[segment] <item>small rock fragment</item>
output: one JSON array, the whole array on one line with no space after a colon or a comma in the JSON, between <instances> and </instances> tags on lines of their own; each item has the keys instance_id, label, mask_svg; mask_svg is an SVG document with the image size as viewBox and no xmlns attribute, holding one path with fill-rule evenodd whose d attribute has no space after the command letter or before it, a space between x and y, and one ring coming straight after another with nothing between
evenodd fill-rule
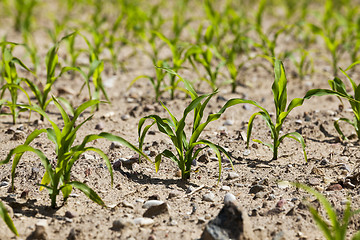
<instances>
[{"instance_id":1,"label":"small rock fragment","mask_svg":"<svg viewBox=\"0 0 360 240\"><path fill-rule=\"evenodd\" d=\"M209 193L204 194L202 198L203 201L212 202L214 202L215 196L212 192L207 192Z\"/></svg>"},{"instance_id":2,"label":"small rock fragment","mask_svg":"<svg viewBox=\"0 0 360 240\"><path fill-rule=\"evenodd\" d=\"M155 216L157 216L161 214L168 213L168 207L167 203L163 202L163 203L159 205L155 205L151 206L147 209L143 215L143 217L151 218ZM150 200L153 201L155 200Z\"/></svg>"},{"instance_id":3,"label":"small rock fragment","mask_svg":"<svg viewBox=\"0 0 360 240\"><path fill-rule=\"evenodd\" d=\"M120 218L120 219L113 221L112 231L113 230L118 231L126 227L130 227L134 225L135 223L134 221L128 218Z\"/></svg>"},{"instance_id":4,"label":"small rock fragment","mask_svg":"<svg viewBox=\"0 0 360 240\"><path fill-rule=\"evenodd\" d=\"M109 148L112 150L116 148L120 148L121 146L121 144L117 142L113 142L111 143Z\"/></svg>"},{"instance_id":5,"label":"small rock fragment","mask_svg":"<svg viewBox=\"0 0 360 240\"><path fill-rule=\"evenodd\" d=\"M232 203L224 206L221 210L216 218L210 221L206 226L201 236L201 240L229 239L239 239L246 240L255 239L252 229L251 224L247 216L242 209L238 208L235 204Z\"/></svg>"},{"instance_id":6,"label":"small rock fragment","mask_svg":"<svg viewBox=\"0 0 360 240\"><path fill-rule=\"evenodd\" d=\"M121 116L121 120L126 121L130 119L130 115L126 114L125 114Z\"/></svg>"},{"instance_id":7,"label":"small rock fragment","mask_svg":"<svg viewBox=\"0 0 360 240\"><path fill-rule=\"evenodd\" d=\"M132 221L137 225L140 225L142 227L148 226L153 224L154 222L154 220L150 218L136 218Z\"/></svg>"},{"instance_id":8,"label":"small rock fragment","mask_svg":"<svg viewBox=\"0 0 360 240\"><path fill-rule=\"evenodd\" d=\"M249 191L250 194L255 194L257 193L265 190L265 187L261 185L255 185L251 187Z\"/></svg>"},{"instance_id":9,"label":"small rock fragment","mask_svg":"<svg viewBox=\"0 0 360 240\"><path fill-rule=\"evenodd\" d=\"M222 186L220 190L225 191L230 191L230 187L228 186Z\"/></svg>"},{"instance_id":10,"label":"small rock fragment","mask_svg":"<svg viewBox=\"0 0 360 240\"><path fill-rule=\"evenodd\" d=\"M235 172L229 172L227 179L232 180L230 179L235 179L239 177L239 174Z\"/></svg>"},{"instance_id":11,"label":"small rock fragment","mask_svg":"<svg viewBox=\"0 0 360 240\"><path fill-rule=\"evenodd\" d=\"M143 208L147 209L154 206L158 206L163 204L165 202L158 200L149 200L145 202L142 207Z\"/></svg>"},{"instance_id":12,"label":"small rock fragment","mask_svg":"<svg viewBox=\"0 0 360 240\"><path fill-rule=\"evenodd\" d=\"M70 218L71 219L76 217L77 215L78 214L68 211L65 212L65 217Z\"/></svg>"},{"instance_id":13,"label":"small rock fragment","mask_svg":"<svg viewBox=\"0 0 360 240\"><path fill-rule=\"evenodd\" d=\"M251 151L250 149L245 149L243 153L244 156L246 156L250 155Z\"/></svg>"},{"instance_id":14,"label":"small rock fragment","mask_svg":"<svg viewBox=\"0 0 360 240\"><path fill-rule=\"evenodd\" d=\"M224 198L224 203L225 205L229 205L231 203L235 204L234 203L236 202L236 198L233 194L229 193L226 193L225 197Z\"/></svg>"},{"instance_id":15,"label":"small rock fragment","mask_svg":"<svg viewBox=\"0 0 360 240\"><path fill-rule=\"evenodd\" d=\"M15 131L11 139L9 140L13 140L15 141L25 139L26 137L25 133L23 131L15 130Z\"/></svg>"},{"instance_id":16,"label":"small rock fragment","mask_svg":"<svg viewBox=\"0 0 360 240\"><path fill-rule=\"evenodd\" d=\"M69 235L67 236L67 240L78 240L85 239L85 236L81 229L77 228L72 228L70 231Z\"/></svg>"},{"instance_id":17,"label":"small rock fragment","mask_svg":"<svg viewBox=\"0 0 360 240\"><path fill-rule=\"evenodd\" d=\"M339 184L333 184L329 186L326 190L327 191L338 191L343 189L341 185Z\"/></svg>"},{"instance_id":18,"label":"small rock fragment","mask_svg":"<svg viewBox=\"0 0 360 240\"><path fill-rule=\"evenodd\" d=\"M231 120L225 120L223 124L223 126L231 126L235 123Z\"/></svg>"},{"instance_id":19,"label":"small rock fragment","mask_svg":"<svg viewBox=\"0 0 360 240\"><path fill-rule=\"evenodd\" d=\"M35 230L29 235L27 239L40 240L46 240L47 238L47 234L46 229L48 225L46 219L43 219L41 220L35 224Z\"/></svg>"},{"instance_id":20,"label":"small rock fragment","mask_svg":"<svg viewBox=\"0 0 360 240\"><path fill-rule=\"evenodd\" d=\"M96 124L95 127L96 130L103 130L104 128L105 127L103 122L100 122Z\"/></svg>"}]
</instances>

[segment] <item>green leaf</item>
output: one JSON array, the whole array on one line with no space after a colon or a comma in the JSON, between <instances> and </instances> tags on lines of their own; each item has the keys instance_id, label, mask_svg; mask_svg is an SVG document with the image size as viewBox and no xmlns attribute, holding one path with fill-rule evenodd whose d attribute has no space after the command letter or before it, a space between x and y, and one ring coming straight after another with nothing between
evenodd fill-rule
<instances>
[{"instance_id":1,"label":"green leaf","mask_svg":"<svg viewBox=\"0 0 360 240\"><path fill-rule=\"evenodd\" d=\"M287 137L287 138L291 138L299 142L300 143L301 143L303 150L305 160L307 163L307 155L305 150L306 146L303 138L298 132L291 132L286 134L281 137L280 136L279 142L280 144L283 140L283 139Z\"/></svg>"},{"instance_id":2,"label":"green leaf","mask_svg":"<svg viewBox=\"0 0 360 240\"><path fill-rule=\"evenodd\" d=\"M106 207L105 203L102 200L98 195L98 194L85 184L80 182L75 181L68 183L68 184L80 190L81 191L89 198L94 202L102 206Z\"/></svg>"},{"instance_id":3,"label":"green leaf","mask_svg":"<svg viewBox=\"0 0 360 240\"><path fill-rule=\"evenodd\" d=\"M335 121L334 122L334 126L336 130L339 134L343 140L347 139L346 137L341 130L339 124L340 121L343 121L348 123L355 127L355 124L353 122L346 118L341 118Z\"/></svg>"},{"instance_id":4,"label":"green leaf","mask_svg":"<svg viewBox=\"0 0 360 240\"><path fill-rule=\"evenodd\" d=\"M13 223L8 213L4 204L0 201L0 216L4 221L10 230L17 236L19 236L19 235L16 228Z\"/></svg>"}]
</instances>

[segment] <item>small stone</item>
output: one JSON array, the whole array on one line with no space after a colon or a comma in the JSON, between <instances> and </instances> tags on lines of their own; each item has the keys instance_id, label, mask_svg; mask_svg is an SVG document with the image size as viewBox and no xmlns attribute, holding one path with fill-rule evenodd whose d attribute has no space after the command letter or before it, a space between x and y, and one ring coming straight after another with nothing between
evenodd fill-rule
<instances>
[{"instance_id":1,"label":"small stone","mask_svg":"<svg viewBox=\"0 0 360 240\"><path fill-rule=\"evenodd\" d=\"M255 194L257 193L265 190L265 187L261 185L255 185L251 187L249 191L250 194Z\"/></svg>"},{"instance_id":2,"label":"small stone","mask_svg":"<svg viewBox=\"0 0 360 240\"><path fill-rule=\"evenodd\" d=\"M125 199L122 203L122 206L126 208L134 209L135 208L134 205L133 205L127 201Z\"/></svg>"},{"instance_id":3,"label":"small stone","mask_svg":"<svg viewBox=\"0 0 360 240\"><path fill-rule=\"evenodd\" d=\"M296 207L291 208L286 214L286 216L292 216L296 215L295 208Z\"/></svg>"},{"instance_id":4,"label":"small stone","mask_svg":"<svg viewBox=\"0 0 360 240\"><path fill-rule=\"evenodd\" d=\"M245 149L243 153L244 156L246 156L250 155L251 151L250 149Z\"/></svg>"},{"instance_id":5,"label":"small stone","mask_svg":"<svg viewBox=\"0 0 360 240\"><path fill-rule=\"evenodd\" d=\"M68 211L65 212L65 217L70 218L71 219L76 217L77 215L78 214Z\"/></svg>"},{"instance_id":6,"label":"small stone","mask_svg":"<svg viewBox=\"0 0 360 240\"><path fill-rule=\"evenodd\" d=\"M209 162L209 158L206 154L202 154L198 159L197 161L203 163L208 163Z\"/></svg>"},{"instance_id":7,"label":"small stone","mask_svg":"<svg viewBox=\"0 0 360 240\"><path fill-rule=\"evenodd\" d=\"M181 170L176 170L174 175L176 176L174 177L181 177Z\"/></svg>"},{"instance_id":8,"label":"small stone","mask_svg":"<svg viewBox=\"0 0 360 240\"><path fill-rule=\"evenodd\" d=\"M257 192L254 197L254 199L261 199L266 198L266 197L268 193L266 192L260 191L262 192Z\"/></svg>"},{"instance_id":9,"label":"small stone","mask_svg":"<svg viewBox=\"0 0 360 240\"><path fill-rule=\"evenodd\" d=\"M209 193L204 194L202 198L203 201L212 202L214 202L215 196L212 192L207 192Z\"/></svg>"},{"instance_id":10,"label":"small stone","mask_svg":"<svg viewBox=\"0 0 360 240\"><path fill-rule=\"evenodd\" d=\"M95 127L96 130L103 130L105 126L106 125L102 122L100 122L96 124Z\"/></svg>"},{"instance_id":11,"label":"small stone","mask_svg":"<svg viewBox=\"0 0 360 240\"><path fill-rule=\"evenodd\" d=\"M251 110L252 108L252 106L251 105L246 103L247 104L243 104L243 106L242 106L244 110Z\"/></svg>"},{"instance_id":12,"label":"small stone","mask_svg":"<svg viewBox=\"0 0 360 240\"><path fill-rule=\"evenodd\" d=\"M128 218L120 218L120 219L113 221L112 231L113 230L118 231L126 227L130 227L134 225L135 223L134 221Z\"/></svg>"},{"instance_id":13,"label":"small stone","mask_svg":"<svg viewBox=\"0 0 360 240\"><path fill-rule=\"evenodd\" d=\"M351 171L350 167L346 164L344 164L340 166L340 169L345 170L347 172L351 172Z\"/></svg>"},{"instance_id":14,"label":"small stone","mask_svg":"<svg viewBox=\"0 0 360 240\"><path fill-rule=\"evenodd\" d=\"M112 112L108 112L105 114L104 115L102 118L109 118L115 115L115 113L111 111Z\"/></svg>"},{"instance_id":15,"label":"small stone","mask_svg":"<svg viewBox=\"0 0 360 240\"><path fill-rule=\"evenodd\" d=\"M321 181L319 178L310 177L308 181L309 185L315 186L320 185Z\"/></svg>"},{"instance_id":16,"label":"small stone","mask_svg":"<svg viewBox=\"0 0 360 240\"><path fill-rule=\"evenodd\" d=\"M138 199L136 199L135 202L140 203L144 203L146 201L140 198Z\"/></svg>"},{"instance_id":17,"label":"small stone","mask_svg":"<svg viewBox=\"0 0 360 240\"><path fill-rule=\"evenodd\" d=\"M178 222L174 220L171 220L168 224L168 226L177 226L178 224Z\"/></svg>"},{"instance_id":18,"label":"small stone","mask_svg":"<svg viewBox=\"0 0 360 240\"><path fill-rule=\"evenodd\" d=\"M35 229L27 239L46 240L47 238L47 234L46 229L48 225L46 219L43 219L39 221L35 224Z\"/></svg>"},{"instance_id":19,"label":"small stone","mask_svg":"<svg viewBox=\"0 0 360 240\"><path fill-rule=\"evenodd\" d=\"M301 125L302 123L303 122L299 119L297 120L295 120L295 122L297 125Z\"/></svg>"},{"instance_id":20,"label":"small stone","mask_svg":"<svg viewBox=\"0 0 360 240\"><path fill-rule=\"evenodd\" d=\"M282 199L278 201L276 205L277 208L283 208L284 206L287 202L285 199Z\"/></svg>"},{"instance_id":21,"label":"small stone","mask_svg":"<svg viewBox=\"0 0 360 240\"><path fill-rule=\"evenodd\" d=\"M0 187L6 187L10 184L9 183L8 181L3 181L1 182L0 183Z\"/></svg>"},{"instance_id":22,"label":"small stone","mask_svg":"<svg viewBox=\"0 0 360 240\"><path fill-rule=\"evenodd\" d=\"M167 203L163 202L163 203L159 205L155 205L151 206L147 209L143 215L143 217L151 218L155 216L157 216L161 214L168 213L168 207ZM153 201L157 201L155 200L150 200Z\"/></svg>"},{"instance_id":23,"label":"small stone","mask_svg":"<svg viewBox=\"0 0 360 240\"><path fill-rule=\"evenodd\" d=\"M228 186L222 186L221 189L223 191L230 191L230 187Z\"/></svg>"},{"instance_id":24,"label":"small stone","mask_svg":"<svg viewBox=\"0 0 360 240\"><path fill-rule=\"evenodd\" d=\"M144 227L154 224L154 220L150 218L136 218L132 221L134 221L135 225L141 225L139 226Z\"/></svg>"},{"instance_id":25,"label":"small stone","mask_svg":"<svg viewBox=\"0 0 360 240\"><path fill-rule=\"evenodd\" d=\"M207 220L211 219L211 215L209 214L205 214L205 216L204 216L206 220Z\"/></svg>"},{"instance_id":26,"label":"small stone","mask_svg":"<svg viewBox=\"0 0 360 240\"><path fill-rule=\"evenodd\" d=\"M320 165L324 166L329 164L329 161L328 163L327 158L326 160L325 158L321 160Z\"/></svg>"},{"instance_id":27,"label":"small stone","mask_svg":"<svg viewBox=\"0 0 360 240\"><path fill-rule=\"evenodd\" d=\"M225 120L223 124L223 126L231 126L235 123L231 120Z\"/></svg>"},{"instance_id":28,"label":"small stone","mask_svg":"<svg viewBox=\"0 0 360 240\"><path fill-rule=\"evenodd\" d=\"M70 231L69 235L67 236L67 240L78 240L85 239L85 236L81 229L77 228L72 228Z\"/></svg>"},{"instance_id":29,"label":"small stone","mask_svg":"<svg viewBox=\"0 0 360 240\"><path fill-rule=\"evenodd\" d=\"M168 200L169 199L176 197L180 195L180 193L175 191L171 191L168 196Z\"/></svg>"},{"instance_id":30,"label":"small stone","mask_svg":"<svg viewBox=\"0 0 360 240\"><path fill-rule=\"evenodd\" d=\"M191 186L189 186L186 191L187 195L188 194L194 191L195 189L195 187Z\"/></svg>"},{"instance_id":31,"label":"small stone","mask_svg":"<svg viewBox=\"0 0 360 240\"><path fill-rule=\"evenodd\" d=\"M116 148L120 148L121 146L121 144L117 142L113 142L111 143L109 148L112 150Z\"/></svg>"},{"instance_id":32,"label":"small stone","mask_svg":"<svg viewBox=\"0 0 360 240\"><path fill-rule=\"evenodd\" d=\"M197 224L202 224L206 222L205 218L203 217L198 217L198 221Z\"/></svg>"},{"instance_id":33,"label":"small stone","mask_svg":"<svg viewBox=\"0 0 360 240\"><path fill-rule=\"evenodd\" d=\"M235 172L229 172L227 179L232 180L230 179L235 179L239 177L239 174Z\"/></svg>"},{"instance_id":34,"label":"small stone","mask_svg":"<svg viewBox=\"0 0 360 240\"><path fill-rule=\"evenodd\" d=\"M145 202L142 207L143 208L147 209L154 206L158 206L163 204L165 202L158 200L149 200Z\"/></svg>"},{"instance_id":35,"label":"small stone","mask_svg":"<svg viewBox=\"0 0 360 240\"><path fill-rule=\"evenodd\" d=\"M231 203L236 203L236 198L233 194L229 193L226 193L224 199L224 203L225 205L229 205Z\"/></svg>"},{"instance_id":36,"label":"small stone","mask_svg":"<svg viewBox=\"0 0 360 240\"><path fill-rule=\"evenodd\" d=\"M339 184L333 184L329 186L326 190L327 191L338 191L343 189L341 185Z\"/></svg>"},{"instance_id":37,"label":"small stone","mask_svg":"<svg viewBox=\"0 0 360 240\"><path fill-rule=\"evenodd\" d=\"M224 206L221 210L216 218L210 221L206 226L200 238L204 240L227 239L242 239L246 240L251 239L255 239L254 234L252 229L252 225L248 218L247 214L244 213L245 211L241 209L234 204L230 204Z\"/></svg>"},{"instance_id":38,"label":"small stone","mask_svg":"<svg viewBox=\"0 0 360 240\"><path fill-rule=\"evenodd\" d=\"M283 189L290 187L292 185L287 181L281 181L279 182L278 183L278 188Z\"/></svg>"}]
</instances>

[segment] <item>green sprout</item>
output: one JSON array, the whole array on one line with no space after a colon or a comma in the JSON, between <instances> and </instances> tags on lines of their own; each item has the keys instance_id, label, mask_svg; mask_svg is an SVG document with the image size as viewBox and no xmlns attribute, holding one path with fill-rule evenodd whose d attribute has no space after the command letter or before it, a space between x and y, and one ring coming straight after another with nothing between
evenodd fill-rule
<instances>
[{"instance_id":1,"label":"green sprout","mask_svg":"<svg viewBox=\"0 0 360 240\"><path fill-rule=\"evenodd\" d=\"M315 196L323 206L331 223L329 226L326 219L320 215L320 213L314 207L309 204L308 207L311 214L313 218L327 240L343 240L348 239L346 235L347 233L348 226L350 222L351 217L359 213L360 213L360 210L352 211L350 201L347 202L346 207L343 213L343 217L341 220L337 215L336 211L331 205L331 204L322 194L310 187L299 183L294 183L293 185L298 188L300 188ZM360 240L360 230L350 239L355 240Z\"/></svg>"},{"instance_id":2,"label":"green sprout","mask_svg":"<svg viewBox=\"0 0 360 240\"><path fill-rule=\"evenodd\" d=\"M86 196L99 205L106 206L101 199L93 190L84 183L71 180L71 171L73 166L83 153L87 151L92 151L97 153L103 158L111 176L111 184L113 184L113 174L111 164L106 154L101 149L85 145L92 141L102 138L117 142L127 147L148 159L140 150L122 138L105 132L98 134L92 134L85 136L80 145L74 145L77 131L88 121L92 118L92 115L80 123L75 125L76 121L81 114L88 108L99 103L99 100L91 100L82 104L76 109L72 118L68 115L58 101L53 96L52 100L60 111L63 121L63 126L62 131L38 105L31 106L23 105L23 107L37 112L43 116L51 124L52 128L35 130L26 138L25 143L14 148L10 151L5 160L0 161L0 165L8 163L14 155L11 174L12 184L12 188L14 188L14 184L15 170L23 154L28 151L33 152L40 158L42 164L46 170L40 184L40 191L45 187L48 191L50 196L52 208L56 208L56 198L61 192L65 203L72 191L73 186L83 192ZM56 161L55 169L41 150L34 148L29 144L42 133L46 133L48 139L52 141L55 145Z\"/></svg>"},{"instance_id":3,"label":"green sprout","mask_svg":"<svg viewBox=\"0 0 360 240\"><path fill-rule=\"evenodd\" d=\"M176 163L181 171L181 175L182 179L189 179L193 160L196 159L199 153L206 148L211 148L217 155L219 163L219 179L220 181L221 167L221 152L231 159L229 155L224 148L205 139L200 140L198 139L203 130L209 123L218 119L225 110L214 114L210 114L205 122L201 123L204 113L205 108L210 100L217 92L216 90L212 93L198 96L198 95L188 81L182 78L174 71L169 69L165 69L166 71L179 77L184 83L192 99L192 101L186 108L181 119L177 120L176 118L164 104L162 104L170 116L170 118L162 118L157 115L151 115L141 118L138 125L139 147L140 151L142 149L145 137L150 128L155 124L160 132L168 136L171 140L176 150L175 153L167 149L158 154L155 158L155 168L158 172L163 157L169 158ZM185 131L186 125L185 121L188 115L192 110L194 114L194 118L190 138L187 138ZM153 120L149 125L144 126L146 120Z\"/></svg>"}]
</instances>

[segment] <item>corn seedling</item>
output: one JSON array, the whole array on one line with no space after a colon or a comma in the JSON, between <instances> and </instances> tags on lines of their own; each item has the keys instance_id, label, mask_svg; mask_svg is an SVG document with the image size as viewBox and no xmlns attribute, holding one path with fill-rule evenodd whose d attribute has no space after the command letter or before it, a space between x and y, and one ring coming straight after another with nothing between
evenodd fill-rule
<instances>
[{"instance_id":1,"label":"corn seedling","mask_svg":"<svg viewBox=\"0 0 360 240\"><path fill-rule=\"evenodd\" d=\"M101 75L104 69L104 61L99 59L100 49L100 45L97 45L100 43L95 43L95 46L90 43L90 42L84 35L80 34L84 39L89 48L89 69L87 75L83 70L79 69L79 70L85 80L85 82L81 89L86 85L88 89L89 95L91 99L99 100L100 98L100 93L103 93L104 97L109 103L110 101L104 88ZM92 82L94 86L94 92L92 93L91 91L90 82ZM96 110L100 109L99 108L99 104L96 104Z\"/></svg>"},{"instance_id":2,"label":"corn seedling","mask_svg":"<svg viewBox=\"0 0 360 240\"><path fill-rule=\"evenodd\" d=\"M37 3L38 5L38 0L16 0L14 1L15 9L15 30L19 32L21 31L24 32L29 32L29 34L32 30L32 25L34 22L33 12L36 7Z\"/></svg>"},{"instance_id":3,"label":"corn seedling","mask_svg":"<svg viewBox=\"0 0 360 240\"><path fill-rule=\"evenodd\" d=\"M5 223L12 232L17 236L18 236L18 233L16 227L15 227L11 218L8 213L4 204L0 201L0 216L4 221Z\"/></svg>"},{"instance_id":4,"label":"corn seedling","mask_svg":"<svg viewBox=\"0 0 360 240\"><path fill-rule=\"evenodd\" d=\"M191 167L194 159L196 159L199 153L206 148L211 148L217 155L219 163L219 179L220 181L221 167L221 152L231 159L229 155L222 147L207 140L198 140L201 133L208 124L221 116L222 112L214 114L210 114L205 122L201 123L204 111L209 101L217 92L216 90L212 93L199 96L197 94L189 82L170 69L166 69L170 74L174 74L180 78L184 83L186 88L191 96L192 101L186 108L181 119L177 120L167 107L163 103L162 105L166 110L170 116L170 118L162 118L157 115L151 115L141 118L138 125L139 147L140 151L142 149L145 137L149 129L155 124L160 132L168 136L171 140L176 150L176 154L167 149L160 153L155 158L155 168L158 172L163 157L169 158L177 164L181 171L182 180L190 178ZM188 139L184 130L186 126L185 119L192 110L194 113L194 120L192 126L192 130L190 138ZM145 120L152 120L151 124L144 126Z\"/></svg>"},{"instance_id":5,"label":"corn seedling","mask_svg":"<svg viewBox=\"0 0 360 240\"><path fill-rule=\"evenodd\" d=\"M40 90L38 86L32 81L25 79L25 81L29 86L36 98L40 107L44 111L46 111L48 104L53 100L47 98L56 80L63 74L71 70L79 71L79 68L69 67L65 67L61 68L60 73L56 75L55 71L56 71L59 64L58 61L58 55L57 53L59 49L60 43L66 39L73 36L76 33L72 33L65 36L52 47L47 53L45 61L47 74L46 77L46 84L43 90ZM43 120L43 116L41 114L41 120Z\"/></svg>"},{"instance_id":6,"label":"corn seedling","mask_svg":"<svg viewBox=\"0 0 360 240\"><path fill-rule=\"evenodd\" d=\"M329 226L327 219L321 216L317 209L310 205L309 203L308 207L311 214L316 223L326 239L329 240L343 240L347 239L347 230L352 216L356 215L356 214L360 213L360 210L353 211L351 208L351 204L349 200L347 203L345 209L343 213L343 218L338 218L336 210L332 206L330 202L322 194L310 187L299 183L294 183L293 185L298 188L302 189L315 196L324 208L326 212L328 218L331 224ZM359 231L353 235L352 240L360 240L360 231Z\"/></svg>"},{"instance_id":7,"label":"corn seedling","mask_svg":"<svg viewBox=\"0 0 360 240\"><path fill-rule=\"evenodd\" d=\"M80 182L71 180L71 170L73 166L83 153L87 151L92 151L98 154L103 158L111 176L111 185L113 182L113 176L112 167L106 154L101 149L85 145L92 141L103 138L112 141L118 142L143 156L148 159L140 150L122 138L105 132L98 134L86 135L79 145L73 145L76 138L77 131L88 121L92 118L92 115L79 124L75 125L77 119L83 111L90 107L99 103L99 100L91 100L82 104L75 110L74 115L71 119L57 100L53 96L52 100L60 111L63 121L63 130L60 129L39 106L22 106L37 112L43 116L51 124L52 128L35 130L26 138L25 143L16 147L10 151L5 160L0 161L0 165L8 163L14 155L11 174L12 184L12 188L14 188L14 180L16 168L23 154L28 151L36 154L39 158L46 171L40 183L40 191L45 187L48 191L50 196L52 208L56 208L56 197L62 192L64 204L72 191L74 187L81 191L94 202L100 205L105 206L98 194L85 184ZM30 143L42 133L46 133L48 138L55 144L56 162L55 169L42 151L31 146Z\"/></svg>"},{"instance_id":8,"label":"corn seedling","mask_svg":"<svg viewBox=\"0 0 360 240\"><path fill-rule=\"evenodd\" d=\"M346 87L344 83L340 78L336 77L332 80L328 81L330 86L332 90L320 89L315 89L311 90L306 94L305 98L309 98L313 96L331 95L335 95L340 98L344 98L348 100L350 104L354 114L354 120L352 121L346 118L340 118L334 122L334 126L337 131L343 139L347 139L343 133L340 128L339 123L341 121L348 123L354 127L358 138L360 139L360 84L356 86L356 84L352 79L346 72L354 67L355 65L360 64L360 61L351 64L347 69L344 70L340 68L340 70L346 77L349 81L351 85L354 92L354 96L347 92Z\"/></svg>"},{"instance_id":9,"label":"corn seedling","mask_svg":"<svg viewBox=\"0 0 360 240\"><path fill-rule=\"evenodd\" d=\"M313 72L313 61L309 55L309 51L308 51L304 49L299 49L297 55L294 54L295 52L292 53L290 57L291 59L298 71L298 75L301 80L303 80L305 76L309 73Z\"/></svg>"},{"instance_id":10,"label":"corn seedling","mask_svg":"<svg viewBox=\"0 0 360 240\"><path fill-rule=\"evenodd\" d=\"M290 138L295 140L299 142L302 146L305 160L307 161L307 157L305 149L305 143L303 137L299 133L295 132L291 132L280 136L280 132L283 124L285 120L288 115L294 108L302 105L304 100L303 98L296 98L292 100L286 108L287 102L287 87L286 89L287 81L284 67L281 60L275 59L274 66L275 78L272 86L272 90L273 94L275 107L276 111L276 120L275 124L274 124L268 111L262 107L256 102L251 100L239 99L232 99L227 102L224 106L225 109L231 106L242 103L247 103L255 106L261 110L261 111L254 113L250 118L248 123L247 136L247 148L249 148L250 139L252 131L253 123L255 117L259 115L262 116L270 130L273 143L265 143L259 140L255 139L253 141L263 144L271 149L273 153L273 160L276 160L278 157L278 149L280 145L285 138Z\"/></svg>"},{"instance_id":11,"label":"corn seedling","mask_svg":"<svg viewBox=\"0 0 360 240\"><path fill-rule=\"evenodd\" d=\"M161 66L162 67L168 67L167 63L162 60L158 60L156 63L155 72L156 70L156 76L154 77L146 75L141 75L135 78L130 84L128 88L128 89L136 82L141 79L148 79L153 87L155 92L155 100L158 101L160 97L164 92L166 89L166 85L165 80L166 72L162 70Z\"/></svg>"},{"instance_id":12,"label":"corn seedling","mask_svg":"<svg viewBox=\"0 0 360 240\"><path fill-rule=\"evenodd\" d=\"M156 35L163 41L167 44L170 49L172 53L172 57L171 61L172 61L171 69L176 72L181 69L183 63L185 62L186 58L183 53L186 49L186 46L181 44L178 42L178 38L176 37L172 39L166 37L166 36L159 32L155 32ZM178 87L178 85L179 81L176 80L176 76L172 74L170 74L170 82L169 86L170 94L171 99L174 99L174 95L175 91Z\"/></svg>"},{"instance_id":13,"label":"corn seedling","mask_svg":"<svg viewBox=\"0 0 360 240\"><path fill-rule=\"evenodd\" d=\"M200 76L201 80L209 84L214 91L218 87L219 83L216 83L219 74L219 70L226 64L226 60L222 57L214 46L206 47L208 46L201 46L195 45L189 49L186 53L186 55L190 62L193 67ZM206 75L205 77L200 74L195 63L195 62L199 63L206 71ZM212 66L215 65L215 67Z\"/></svg>"},{"instance_id":14,"label":"corn seedling","mask_svg":"<svg viewBox=\"0 0 360 240\"><path fill-rule=\"evenodd\" d=\"M2 81L7 83L0 88L1 93L0 94L0 108L4 104L9 107L12 117L12 121L15 125L19 113L28 110L23 108L17 111L18 104L17 99L18 101L18 92L20 91L26 95L29 105L31 101L28 94L25 89L20 86L21 82L28 81L24 78L20 78L18 75L16 65L18 65L22 67L28 71L31 72L29 68L27 68L21 60L13 56L11 48L6 47L9 45L14 46L19 44L8 42L2 42L0 45L3 47L2 52L2 70L1 75ZM11 96L11 101L4 99L4 95L7 89Z\"/></svg>"}]
</instances>

